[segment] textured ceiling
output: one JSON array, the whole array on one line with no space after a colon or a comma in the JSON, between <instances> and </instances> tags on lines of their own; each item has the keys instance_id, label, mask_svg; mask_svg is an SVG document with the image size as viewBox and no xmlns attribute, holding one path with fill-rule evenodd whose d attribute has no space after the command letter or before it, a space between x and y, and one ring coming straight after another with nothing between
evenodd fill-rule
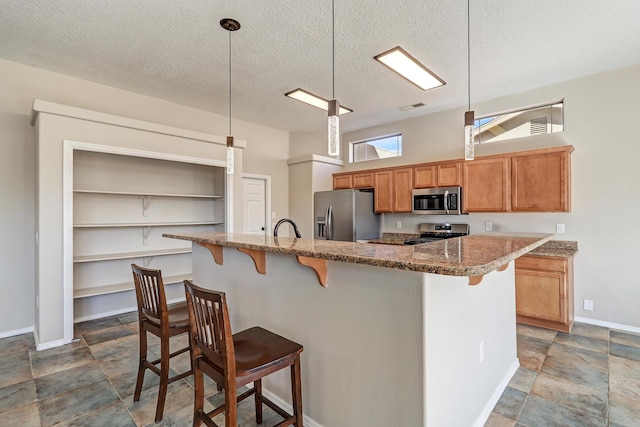
<instances>
[{"instance_id":1,"label":"textured ceiling","mask_svg":"<svg viewBox=\"0 0 640 427\"><path fill-rule=\"evenodd\" d=\"M243 27L232 35L233 117L285 130L300 132L322 131L326 128L325 112L285 97L284 93L300 87L329 99L332 95L331 0L193 0L187 1L165 0L0 0L0 58L25 64L227 115L228 111L228 62L229 34L217 24L223 17L238 19ZM356 111L341 119L342 131L349 131L467 104L467 75L466 0L335 0L335 88L337 100ZM471 0L471 102L477 101L616 68L640 64L640 0ZM399 44L447 82L446 86L423 92L371 58ZM427 106L404 112L399 107L422 102Z\"/></svg>"}]
</instances>

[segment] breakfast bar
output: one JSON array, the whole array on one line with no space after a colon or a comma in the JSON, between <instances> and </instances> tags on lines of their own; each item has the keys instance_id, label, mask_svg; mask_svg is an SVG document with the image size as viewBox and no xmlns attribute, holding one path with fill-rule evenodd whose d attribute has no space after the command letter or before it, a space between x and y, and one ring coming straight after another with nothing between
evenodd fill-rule
<instances>
[{"instance_id":1,"label":"breakfast bar","mask_svg":"<svg viewBox=\"0 0 640 427\"><path fill-rule=\"evenodd\" d=\"M167 234L163 237L193 241L193 279L197 285L226 292L234 333L257 324L302 344L302 384L305 425L330 427L359 425L376 426L482 426L519 364L516 353L514 260L551 239L551 234L515 233L487 233L410 246L341 242L241 234L204 232L189 234ZM286 407L290 396L288 376L275 376L264 383L265 394Z\"/></svg>"}]
</instances>

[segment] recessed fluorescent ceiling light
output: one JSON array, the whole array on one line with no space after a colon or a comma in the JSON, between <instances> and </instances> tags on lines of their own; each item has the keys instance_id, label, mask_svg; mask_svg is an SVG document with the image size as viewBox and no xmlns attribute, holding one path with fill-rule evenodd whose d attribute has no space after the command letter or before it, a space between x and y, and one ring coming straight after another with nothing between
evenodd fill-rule
<instances>
[{"instance_id":1,"label":"recessed fluorescent ceiling light","mask_svg":"<svg viewBox=\"0 0 640 427\"><path fill-rule=\"evenodd\" d=\"M400 47L398 46L374 57L374 58L417 86L426 91L426 90L446 84L446 82L432 72L417 60Z\"/></svg>"},{"instance_id":2,"label":"recessed fluorescent ceiling light","mask_svg":"<svg viewBox=\"0 0 640 427\"><path fill-rule=\"evenodd\" d=\"M323 110L328 111L329 107L329 101L302 89L298 88L285 94L285 96L295 99ZM346 114L352 112L353 110L343 106L339 106L339 114Z\"/></svg>"}]
</instances>

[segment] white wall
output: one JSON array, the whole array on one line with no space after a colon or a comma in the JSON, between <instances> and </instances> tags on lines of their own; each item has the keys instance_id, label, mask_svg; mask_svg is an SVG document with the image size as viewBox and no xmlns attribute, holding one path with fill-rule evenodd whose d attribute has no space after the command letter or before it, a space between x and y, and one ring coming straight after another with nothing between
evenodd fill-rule
<instances>
[{"instance_id":1,"label":"white wall","mask_svg":"<svg viewBox=\"0 0 640 427\"><path fill-rule=\"evenodd\" d=\"M575 312L577 317L595 322L605 322L622 325L640 331L640 280L633 267L640 261L640 250L637 245L640 237L640 169L637 165L640 157L640 143L637 126L640 109L640 65L544 87L483 102L471 104L476 116L557 99L565 98L565 132L551 135L540 135L478 147L475 156L572 144L576 150L572 155L572 213L553 213L473 214L457 217L386 214L382 230L389 232L416 232L418 223L430 221L468 222L472 233L484 232L485 221L491 221L496 231L518 231L555 232L557 223L566 224L566 233L555 236L560 240L577 240L580 249L575 259ZM342 151L344 158L348 142L395 132L403 132L403 157L398 159L383 159L355 165L346 163L344 171L357 170L463 157L463 107L344 134ZM583 310L583 299L594 300L593 312ZM310 144L319 154L326 153L324 146ZM304 155L300 150L305 146L299 145L296 155ZM395 223L402 221L402 228L398 230Z\"/></svg>"},{"instance_id":2,"label":"white wall","mask_svg":"<svg viewBox=\"0 0 640 427\"><path fill-rule=\"evenodd\" d=\"M32 327L35 322L35 295L34 290L35 252L34 235L36 154L35 129L29 123L33 99L37 98L81 108L223 136L228 133L228 117L113 88L7 61L0 60L0 157L2 206L0 217L2 236L0 240L0 267L3 272L3 279L0 283L0 293L5 296L0 301L0 335ZM247 147L243 152L243 172L270 175L273 189L272 208L280 216L288 216L288 174L286 160L289 156L289 136L287 132L234 119L233 132L236 138L247 141Z\"/></svg>"},{"instance_id":3,"label":"white wall","mask_svg":"<svg viewBox=\"0 0 640 427\"><path fill-rule=\"evenodd\" d=\"M566 225L566 234L555 235L558 240L577 240L579 251L575 259L575 308L577 317L622 325L640 331L640 281L633 268L640 260L640 251L637 246L640 230L638 215L640 208L640 171L637 166L640 150L637 127L640 93L640 66L628 68L582 78L472 105L476 112L476 116L532 104L565 98L565 132L551 135L541 135L478 147L476 156L505 152L573 144L575 151L572 155L572 209L571 213L513 214L473 214L457 217L386 214L383 231L417 232L417 223L431 221L469 222L472 234L482 232L486 221L493 221L493 229L500 231L530 231L555 233L558 222ZM345 170L360 169L463 157L463 108L345 134L344 141L352 141L376 135L400 131L403 135L403 158L345 166ZM583 310L583 299L594 300L594 312ZM402 221L402 230L396 228L396 220Z\"/></svg>"}]
</instances>

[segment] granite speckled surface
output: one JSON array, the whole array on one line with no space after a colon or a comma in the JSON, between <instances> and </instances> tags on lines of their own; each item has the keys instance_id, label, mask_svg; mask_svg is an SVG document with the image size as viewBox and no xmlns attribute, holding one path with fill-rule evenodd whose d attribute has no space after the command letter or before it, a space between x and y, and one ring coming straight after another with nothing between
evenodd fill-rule
<instances>
[{"instance_id":1,"label":"granite speckled surface","mask_svg":"<svg viewBox=\"0 0 640 427\"><path fill-rule=\"evenodd\" d=\"M576 241L572 241L550 240L527 254L533 256L565 257L571 257L575 255L578 251L578 245Z\"/></svg>"},{"instance_id":2,"label":"granite speckled surface","mask_svg":"<svg viewBox=\"0 0 640 427\"><path fill-rule=\"evenodd\" d=\"M553 238L553 234L535 233L491 233L467 236L408 246L317 240L230 233L201 232L186 234L162 234L165 237L217 245L330 260L421 272L457 276L478 276L486 274L531 251Z\"/></svg>"}]
</instances>

